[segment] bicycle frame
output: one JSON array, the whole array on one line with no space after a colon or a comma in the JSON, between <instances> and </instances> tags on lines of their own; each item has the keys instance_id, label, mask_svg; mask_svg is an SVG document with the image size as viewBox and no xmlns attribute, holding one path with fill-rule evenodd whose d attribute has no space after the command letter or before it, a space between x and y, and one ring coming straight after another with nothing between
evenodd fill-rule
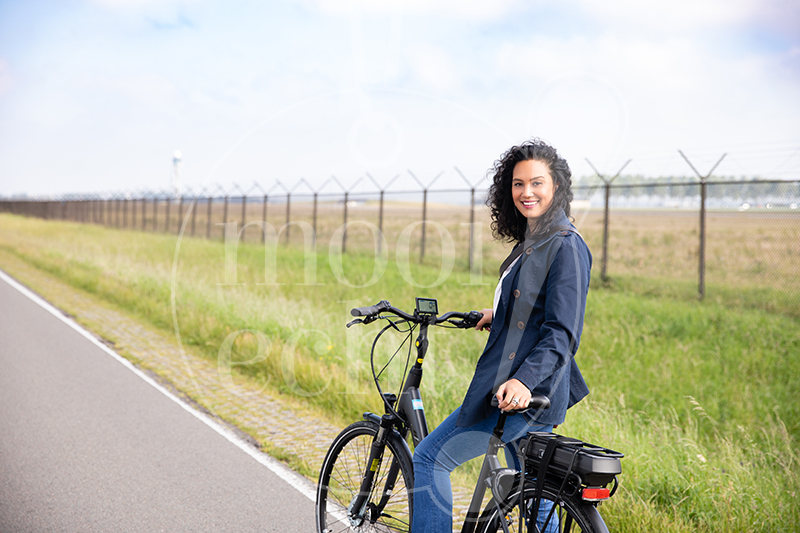
<instances>
[{"instance_id":1,"label":"bicycle frame","mask_svg":"<svg viewBox=\"0 0 800 533\"><path fill-rule=\"evenodd\" d=\"M362 515L363 508L373 489L375 475L388 439L395 433L412 456L406 440L410 430L415 447L429 433L420 390L423 373L422 368L429 343L427 337L428 327L436 322L436 316L432 315L420 324L420 330L415 343L417 358L409 372L396 409L400 418L388 411L381 417L373 413L365 413L363 418L377 423L380 428L372 444L365 472L358 495L351 505L351 510L357 509ZM390 466L382 499L372 512L380 513L394 487L400 468L395 459Z\"/></svg>"},{"instance_id":2,"label":"bicycle frame","mask_svg":"<svg viewBox=\"0 0 800 533\"><path fill-rule=\"evenodd\" d=\"M380 428L371 448L366 470L358 496L352 504L352 509L360 509L366 502L373 489L374 478L388 439L393 438L401 441L411 456L406 440L410 430L415 447L429 432L420 389L423 373L423 366L429 343L427 336L429 326L436 323L436 316L431 316L429 320L420 324L420 330L415 343L417 359L409 372L396 410L400 418L389 412L380 417L373 413L365 413L364 418L378 424ZM473 533L476 527L486 489L490 488L496 501L500 501L511 491L518 472L511 468L504 468L497 455L506 446L502 441L503 429L508 413L501 413L498 423L490 438L489 444L461 533ZM399 465L395 459L390 467L382 499L373 512L380 513L394 487L399 471Z\"/></svg>"}]
</instances>

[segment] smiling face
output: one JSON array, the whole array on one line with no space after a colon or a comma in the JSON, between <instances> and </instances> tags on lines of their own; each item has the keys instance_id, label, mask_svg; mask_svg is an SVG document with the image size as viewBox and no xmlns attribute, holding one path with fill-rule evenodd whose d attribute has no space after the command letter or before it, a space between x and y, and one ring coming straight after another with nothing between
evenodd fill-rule
<instances>
[{"instance_id":1,"label":"smiling face","mask_svg":"<svg viewBox=\"0 0 800 533\"><path fill-rule=\"evenodd\" d=\"M525 160L517 163L513 169L512 184L512 197L516 207L522 215L531 220L539 217L546 212L551 205L556 188L548 167L546 163L535 160Z\"/></svg>"}]
</instances>

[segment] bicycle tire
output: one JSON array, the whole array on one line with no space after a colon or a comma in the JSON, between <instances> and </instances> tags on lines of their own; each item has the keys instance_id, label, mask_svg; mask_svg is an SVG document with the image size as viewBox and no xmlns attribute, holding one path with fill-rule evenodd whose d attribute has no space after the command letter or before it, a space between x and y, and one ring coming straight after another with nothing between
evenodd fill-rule
<instances>
[{"instance_id":1,"label":"bicycle tire","mask_svg":"<svg viewBox=\"0 0 800 533\"><path fill-rule=\"evenodd\" d=\"M564 496L558 497L558 489L546 482L542 492L542 505L549 501L556 509L546 527L543 528L545 519L540 519L537 524L537 528L528 530L526 525L525 531L533 531L545 533L603 533L608 531L595 506L587 504L573 496ZM510 533L518 533L519 523L519 491L517 488L505 501L501 518L494 500L490 500L486 507L480 516L476 530L480 533L493 533L503 530L500 520L505 519ZM523 496L526 507L530 510L535 492L534 487L525 487ZM544 514L540 510L540 517Z\"/></svg>"},{"instance_id":2,"label":"bicycle tire","mask_svg":"<svg viewBox=\"0 0 800 533\"><path fill-rule=\"evenodd\" d=\"M412 507L410 491L413 487L413 463L406 449L400 449L393 439L388 440L381 463L378 467L372 493L367 501L367 508L360 519L351 520L347 513L349 505L358 492L365 472L371 445L380 426L372 422L360 421L345 428L334 440L323 462L317 489L316 506L317 533L337 533L341 531L351 531L368 532L373 531L406 533L410 531ZM400 470L393 490L380 516L371 517L384 494L390 465L396 460Z\"/></svg>"}]
</instances>

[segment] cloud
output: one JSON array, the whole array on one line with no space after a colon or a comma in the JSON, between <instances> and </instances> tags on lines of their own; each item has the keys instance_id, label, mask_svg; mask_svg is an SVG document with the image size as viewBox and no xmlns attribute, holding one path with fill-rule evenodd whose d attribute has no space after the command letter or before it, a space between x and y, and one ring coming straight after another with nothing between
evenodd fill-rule
<instances>
[{"instance_id":1,"label":"cloud","mask_svg":"<svg viewBox=\"0 0 800 533\"><path fill-rule=\"evenodd\" d=\"M530 8L531 2L523 0L495 0L491 2L455 0L386 0L382 1L366 0L295 0L301 5L310 10L318 10L325 13L340 14L347 13L354 9L370 13L386 14L403 12L408 14L432 16L443 15L453 18L486 22L501 19L514 11Z\"/></svg>"},{"instance_id":2,"label":"cloud","mask_svg":"<svg viewBox=\"0 0 800 533\"><path fill-rule=\"evenodd\" d=\"M141 73L143 74L116 76L112 77L103 75L90 77L84 80L87 88L103 92L108 91L123 95L129 101L143 104L148 107L159 109L168 109L177 104L179 93L178 89L172 81L161 75L153 73Z\"/></svg>"},{"instance_id":3,"label":"cloud","mask_svg":"<svg viewBox=\"0 0 800 533\"><path fill-rule=\"evenodd\" d=\"M182 14L178 14L173 20L169 21L158 20L150 17L145 17L146 21L151 24L154 28L162 30L169 30L183 28L192 28L195 26L189 18Z\"/></svg>"},{"instance_id":4,"label":"cloud","mask_svg":"<svg viewBox=\"0 0 800 533\"><path fill-rule=\"evenodd\" d=\"M649 31L655 30L659 33L704 29L740 23L747 20L758 11L760 3L755 0L678 0L655 2L643 2L639 0L577 0L582 9L597 22L625 27L630 31L642 30Z\"/></svg>"},{"instance_id":5,"label":"cloud","mask_svg":"<svg viewBox=\"0 0 800 533\"><path fill-rule=\"evenodd\" d=\"M88 0L92 3L106 8L115 9L124 9L159 6L173 6L186 3L193 0L182 0L179 2L176 0Z\"/></svg>"},{"instance_id":6,"label":"cloud","mask_svg":"<svg viewBox=\"0 0 800 533\"><path fill-rule=\"evenodd\" d=\"M2 57L0 57L0 97L4 96L5 94L9 92L12 86L12 77L9 65L7 61Z\"/></svg>"},{"instance_id":7,"label":"cloud","mask_svg":"<svg viewBox=\"0 0 800 533\"><path fill-rule=\"evenodd\" d=\"M440 91L452 91L458 89L461 83L460 77L452 60L445 50L426 43L415 43L406 48L405 55L411 70L417 80L422 86Z\"/></svg>"}]
</instances>

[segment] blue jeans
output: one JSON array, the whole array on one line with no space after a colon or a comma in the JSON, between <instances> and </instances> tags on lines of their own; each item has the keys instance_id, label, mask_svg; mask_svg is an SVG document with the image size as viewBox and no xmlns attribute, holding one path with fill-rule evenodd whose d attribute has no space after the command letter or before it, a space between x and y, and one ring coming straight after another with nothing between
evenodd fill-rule
<instances>
[{"instance_id":1,"label":"blue jeans","mask_svg":"<svg viewBox=\"0 0 800 533\"><path fill-rule=\"evenodd\" d=\"M450 481L450 473L458 466L469 460L486 453L490 437L499 417L499 411L478 424L464 428L455 426L461 407L452 413L416 447L413 458L414 470L413 511L412 533L452 533L452 489ZM504 428L503 440L507 445L506 449L507 464L519 470L517 455L517 442L530 431L552 431L553 425L530 424L521 414L507 418ZM550 506L543 502L540 514L549 512Z\"/></svg>"}]
</instances>

